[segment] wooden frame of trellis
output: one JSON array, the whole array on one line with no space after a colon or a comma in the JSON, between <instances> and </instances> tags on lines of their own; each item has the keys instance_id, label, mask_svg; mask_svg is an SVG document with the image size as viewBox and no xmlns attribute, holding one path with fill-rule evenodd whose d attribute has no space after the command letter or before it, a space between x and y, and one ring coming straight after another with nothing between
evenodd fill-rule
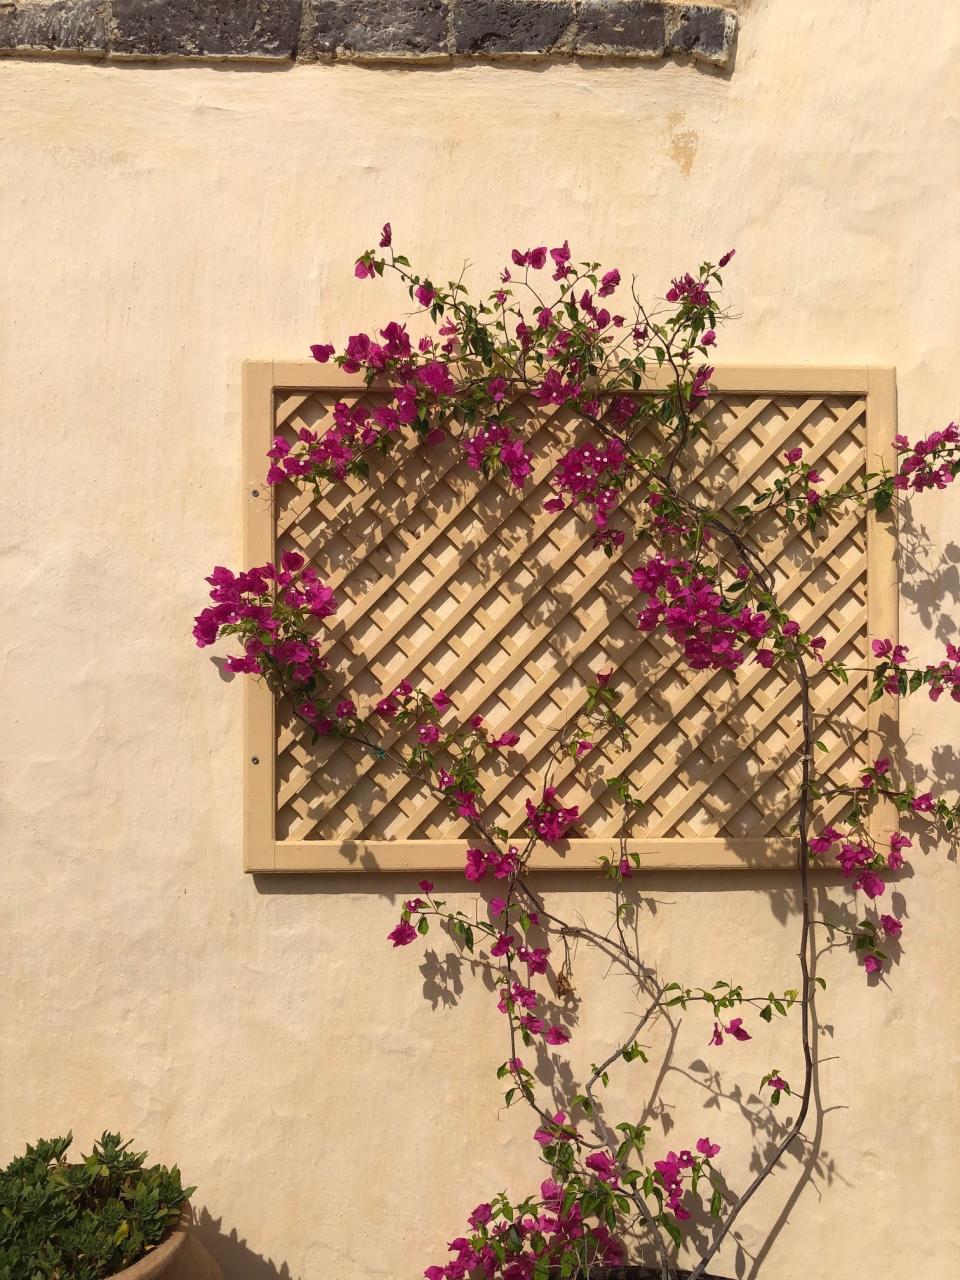
<instances>
[{"instance_id":1,"label":"wooden frame of trellis","mask_svg":"<svg viewBox=\"0 0 960 1280\"><path fill-rule=\"evenodd\" d=\"M302 838L294 829L278 833L278 809L316 783L301 754L289 777L278 777L278 759L293 746L290 727L278 723L276 700L261 682L244 681L244 868L251 872L440 871L462 869L465 849L473 842L463 831L434 833L430 838L339 831L333 838ZM839 439L841 431L859 429L864 439L859 457L865 469L894 465L893 437L896 431L896 389L893 369L864 367L832 368L759 366L717 368L711 383L711 397L718 403L753 396L747 419L793 398L802 402L762 452L768 462L790 436L792 424L807 422L815 403L838 414L829 430ZM244 565L273 561L278 551L278 495L264 484L265 456L279 423L314 396L349 397L366 391L361 380L317 363L254 361L243 366ZM896 639L898 620L897 546L893 512L878 517L871 508L846 517L846 537L859 539L860 559L822 598L836 608L856 587L864 592L863 605L838 638L846 643L857 632ZM643 867L652 870L783 869L795 864L796 841L783 831L757 836L742 831L712 834L687 831L683 834L630 835L622 847L641 856ZM538 869L595 869L600 856L621 853L621 840L607 830L536 851L533 865ZM852 725L864 759L880 748L880 717L892 714L880 701L867 705L865 693L857 707L860 720ZM749 740L749 748L759 757L758 734L774 729L789 700L771 699L734 740ZM358 480L340 511L355 518L375 491ZM316 825L313 810L302 804L297 821ZM459 609L469 615L478 587ZM670 772L670 759L658 762L660 776ZM592 585L605 586L601 564ZM342 534L348 520L330 518ZM700 685L708 683L712 673L699 673ZM387 803L402 787L384 792ZM737 469L738 480L754 464ZM868 676L857 677L865 688ZM598 551L596 559L610 565Z\"/></svg>"}]
</instances>

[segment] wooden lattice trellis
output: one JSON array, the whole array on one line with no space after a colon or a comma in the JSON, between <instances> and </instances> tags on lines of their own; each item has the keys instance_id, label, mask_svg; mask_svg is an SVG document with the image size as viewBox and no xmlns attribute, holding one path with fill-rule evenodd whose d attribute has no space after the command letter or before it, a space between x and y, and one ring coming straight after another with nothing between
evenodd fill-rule
<instances>
[{"instance_id":1,"label":"wooden lattice trellis","mask_svg":"<svg viewBox=\"0 0 960 1280\"><path fill-rule=\"evenodd\" d=\"M581 809L574 839L537 855L537 866L583 868L619 847L620 816L605 779L626 772L645 803L626 844L651 868L786 867L794 857L790 787L799 767L798 703L791 683L752 664L734 674L689 671L669 641L636 631L637 597L622 562L592 549L588 528L572 514L543 511L552 460L569 436L563 410L542 421L535 440L536 468L521 496L498 477L486 483L466 466L456 448L408 449L318 504L288 485L271 493L262 481L272 435L324 424L336 399L376 398L357 381L313 363L245 365L245 563L261 563L292 547L303 551L342 603L329 629L331 662L359 698L378 697L403 679L449 690L460 715L482 714L493 732L519 731L521 745L482 779L499 824L519 833L526 795L538 794L547 772L562 801ZM305 733L264 687L246 680L245 865L251 871L441 869L462 867L468 828L415 784L351 744L328 738L310 747ZM781 469L783 449L799 442L832 485L891 461L896 392L892 370L729 368L716 371L699 445L698 494L733 505L747 501ZM829 526L814 557L808 539L772 526L761 534L778 553L780 595L794 618L828 639L827 653L863 667L866 636L896 634L896 546L892 519L854 508ZM592 673L612 669L635 735L626 751L610 740L578 767L557 761L548 750L558 727L576 712ZM853 769L874 744L879 704L867 705L867 674L859 673L847 685L817 681L816 706L831 716L822 763Z\"/></svg>"}]
</instances>

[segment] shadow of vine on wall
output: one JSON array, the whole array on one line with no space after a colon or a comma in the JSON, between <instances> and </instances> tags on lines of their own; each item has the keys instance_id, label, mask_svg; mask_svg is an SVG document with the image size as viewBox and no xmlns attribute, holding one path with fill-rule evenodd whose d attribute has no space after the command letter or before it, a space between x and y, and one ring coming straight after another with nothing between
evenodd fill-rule
<instances>
[{"instance_id":1,"label":"shadow of vine on wall","mask_svg":"<svg viewBox=\"0 0 960 1280\"><path fill-rule=\"evenodd\" d=\"M903 600L916 614L925 632L931 635L941 645L957 642L956 611L949 607L960 605L960 546L955 542L935 543L907 503L901 509L898 532L899 538L900 592Z\"/></svg>"}]
</instances>

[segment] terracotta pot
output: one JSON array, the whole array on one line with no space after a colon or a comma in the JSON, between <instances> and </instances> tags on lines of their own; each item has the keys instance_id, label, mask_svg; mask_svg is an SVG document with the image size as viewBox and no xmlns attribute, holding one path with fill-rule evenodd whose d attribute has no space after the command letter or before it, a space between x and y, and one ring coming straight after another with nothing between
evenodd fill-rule
<instances>
[{"instance_id":1,"label":"terracotta pot","mask_svg":"<svg viewBox=\"0 0 960 1280\"><path fill-rule=\"evenodd\" d=\"M158 1245L133 1265L115 1273L111 1280L200 1280L224 1280L222 1271L193 1232L193 1218L191 1206L188 1201L183 1207L180 1219L171 1233Z\"/></svg>"}]
</instances>

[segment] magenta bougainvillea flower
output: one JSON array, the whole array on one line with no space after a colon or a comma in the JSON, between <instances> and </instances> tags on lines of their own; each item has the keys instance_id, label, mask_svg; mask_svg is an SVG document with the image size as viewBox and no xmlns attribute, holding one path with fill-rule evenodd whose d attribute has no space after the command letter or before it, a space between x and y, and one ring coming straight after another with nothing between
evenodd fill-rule
<instances>
[{"instance_id":1,"label":"magenta bougainvillea flower","mask_svg":"<svg viewBox=\"0 0 960 1280\"><path fill-rule=\"evenodd\" d=\"M570 1039L570 1034L565 1028L558 1026L549 1026L544 1033L544 1039L549 1045L558 1046L567 1043Z\"/></svg>"},{"instance_id":2,"label":"magenta bougainvillea flower","mask_svg":"<svg viewBox=\"0 0 960 1280\"><path fill-rule=\"evenodd\" d=\"M390 941L392 941L394 948L407 945L415 940L416 936L416 931L408 922L401 921L395 927L387 936Z\"/></svg>"},{"instance_id":3,"label":"magenta bougainvillea flower","mask_svg":"<svg viewBox=\"0 0 960 1280\"><path fill-rule=\"evenodd\" d=\"M885 934L892 939L898 939L901 935L903 926L901 921L887 914L880 915L880 924Z\"/></svg>"},{"instance_id":4,"label":"magenta bougainvillea flower","mask_svg":"<svg viewBox=\"0 0 960 1280\"><path fill-rule=\"evenodd\" d=\"M557 791L555 787L546 786L541 799L538 803L528 798L525 802L528 825L545 843L556 843L564 838L579 818L579 810L577 806L563 807L556 799Z\"/></svg>"}]
</instances>

